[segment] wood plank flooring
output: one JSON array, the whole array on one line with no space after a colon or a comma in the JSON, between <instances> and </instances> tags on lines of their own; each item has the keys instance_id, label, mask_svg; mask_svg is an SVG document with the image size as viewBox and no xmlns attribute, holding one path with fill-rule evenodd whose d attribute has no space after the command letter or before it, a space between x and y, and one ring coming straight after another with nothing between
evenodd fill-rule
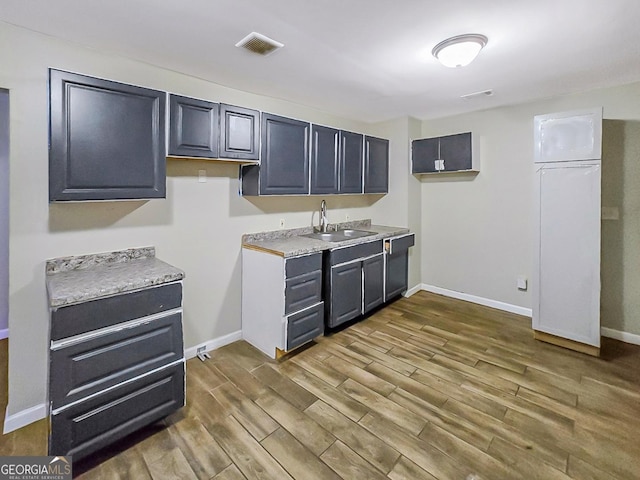
<instances>
[{"instance_id":1,"label":"wood plank flooring","mask_svg":"<svg viewBox=\"0 0 640 480\"><path fill-rule=\"evenodd\" d=\"M389 479L393 480L448 479L640 479L640 347L603 339L602 358L598 359L533 340L530 319L420 291L409 299L402 299L362 321L276 363L242 341L212 352L211 359L203 363L196 359L187 362L187 406L179 412L75 466L79 478L228 479Z\"/></svg>"}]
</instances>

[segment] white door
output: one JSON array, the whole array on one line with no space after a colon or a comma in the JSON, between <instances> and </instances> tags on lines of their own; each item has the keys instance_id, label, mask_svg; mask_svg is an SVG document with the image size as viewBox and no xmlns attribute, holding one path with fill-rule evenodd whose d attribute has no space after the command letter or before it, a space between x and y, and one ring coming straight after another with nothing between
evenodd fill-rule
<instances>
[{"instance_id":1,"label":"white door","mask_svg":"<svg viewBox=\"0 0 640 480\"><path fill-rule=\"evenodd\" d=\"M600 346L600 230L601 167L600 160L591 161L536 164L536 220L539 226L536 237L536 259L534 267L534 282L533 329L597 347Z\"/></svg>"},{"instance_id":2,"label":"white door","mask_svg":"<svg viewBox=\"0 0 640 480\"><path fill-rule=\"evenodd\" d=\"M9 91L0 88L0 339L8 338L8 307L9 285Z\"/></svg>"}]
</instances>

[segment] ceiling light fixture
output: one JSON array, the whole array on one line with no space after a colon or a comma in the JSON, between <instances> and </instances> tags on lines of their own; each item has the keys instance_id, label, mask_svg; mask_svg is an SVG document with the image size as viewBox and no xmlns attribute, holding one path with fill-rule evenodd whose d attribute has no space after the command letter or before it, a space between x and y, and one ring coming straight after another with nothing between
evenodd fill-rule
<instances>
[{"instance_id":1,"label":"ceiling light fixture","mask_svg":"<svg viewBox=\"0 0 640 480\"><path fill-rule=\"evenodd\" d=\"M486 45L488 40L486 36L479 34L465 34L449 38L439 43L433 48L432 53L443 65L452 68L466 66L474 60L482 48Z\"/></svg>"}]
</instances>

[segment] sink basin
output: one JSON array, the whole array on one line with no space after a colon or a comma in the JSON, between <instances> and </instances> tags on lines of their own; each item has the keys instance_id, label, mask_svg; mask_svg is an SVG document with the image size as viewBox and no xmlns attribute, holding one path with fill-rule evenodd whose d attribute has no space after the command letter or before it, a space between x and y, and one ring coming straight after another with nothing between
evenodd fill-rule
<instances>
[{"instance_id":1,"label":"sink basin","mask_svg":"<svg viewBox=\"0 0 640 480\"><path fill-rule=\"evenodd\" d=\"M375 235L375 232L371 232L367 231L351 229L340 230L339 232L343 233L345 237L352 238L357 238Z\"/></svg>"},{"instance_id":2,"label":"sink basin","mask_svg":"<svg viewBox=\"0 0 640 480\"><path fill-rule=\"evenodd\" d=\"M375 235L375 232L371 232L359 230L349 229L336 231L328 232L315 232L310 234L302 235L306 237L318 239L324 241L332 242L336 242L343 241L355 238L359 238L368 236Z\"/></svg>"}]
</instances>

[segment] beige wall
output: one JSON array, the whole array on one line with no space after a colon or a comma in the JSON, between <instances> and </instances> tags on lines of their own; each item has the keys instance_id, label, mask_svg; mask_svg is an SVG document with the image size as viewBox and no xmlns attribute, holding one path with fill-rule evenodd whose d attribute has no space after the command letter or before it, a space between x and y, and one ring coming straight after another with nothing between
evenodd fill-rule
<instances>
[{"instance_id":1,"label":"beige wall","mask_svg":"<svg viewBox=\"0 0 640 480\"><path fill-rule=\"evenodd\" d=\"M603 166L603 205L620 209L620 221L603 221L602 286L602 326L640 335L640 276L638 267L640 255L640 158L636 120L640 120L640 82L630 85L600 90L516 106L488 110L465 115L423 122L422 133L425 137L469 131L481 136L481 173L476 176L436 177L424 176L422 180L422 281L427 284L531 309L531 291L523 292L516 289L516 276L522 273L531 279L533 252L533 115L598 106L604 106L604 118L619 120L605 123Z\"/></svg>"},{"instance_id":2,"label":"beige wall","mask_svg":"<svg viewBox=\"0 0 640 480\"><path fill-rule=\"evenodd\" d=\"M321 198L242 198L238 196L238 167L230 164L201 161L168 160L166 200L63 204L48 205L48 157L47 68L53 67L191 96L230 103L346 129L388 137L391 141L391 193L387 195L327 197L330 222L344 221L347 213L352 219L371 218L375 223L404 226L408 223L409 192L404 186L408 178L406 121L391 122L383 127L351 121L280 100L248 94L159 68L91 50L0 23L0 88L9 88L11 101L10 206L10 290L9 415L44 403L46 390L48 318L43 262L48 258L114 250L155 244L158 257L183 269L187 273L184 285L184 318L185 346L190 347L237 331L241 328L240 303L240 242L242 233L278 229L280 218L285 219L287 229L319 222L317 212ZM207 170L208 183L198 183L198 170ZM418 284L419 263L413 260L412 276Z\"/></svg>"}]
</instances>

